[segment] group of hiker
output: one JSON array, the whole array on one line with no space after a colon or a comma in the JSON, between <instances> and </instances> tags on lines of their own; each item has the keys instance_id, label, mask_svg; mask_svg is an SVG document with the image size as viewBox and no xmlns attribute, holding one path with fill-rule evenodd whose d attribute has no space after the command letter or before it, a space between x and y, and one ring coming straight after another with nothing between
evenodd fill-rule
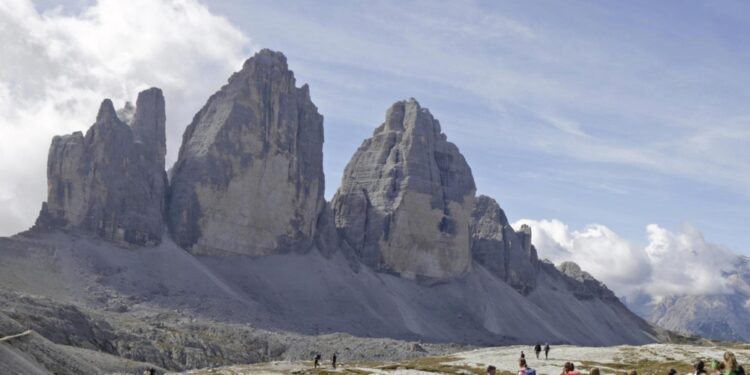
<instances>
[{"instance_id":1,"label":"group of hiker","mask_svg":"<svg viewBox=\"0 0 750 375\"><path fill-rule=\"evenodd\" d=\"M746 375L744 368L738 362L734 353L730 352L725 352L722 361L714 360L710 360L710 369L706 369L706 363L700 359L693 364L694 371L686 375ZM536 370L530 367L527 362L523 351L522 350L518 361L519 369L517 375L536 375ZM575 364L569 361L564 364L560 375L582 375L579 371L575 369ZM487 375L496 375L497 370L495 366L491 365L487 367ZM589 375L601 375L601 370L598 368L593 368L589 370ZM538 360L542 349L538 343L533 349ZM548 359L549 349L549 344L544 345L545 360ZM674 369L670 369L667 375L678 375L678 371ZM636 370L630 370L624 375L638 375Z\"/></svg>"},{"instance_id":2,"label":"group of hiker","mask_svg":"<svg viewBox=\"0 0 750 375\"><path fill-rule=\"evenodd\" d=\"M317 353L314 357L314 368L318 368L321 364L322 358L321 354ZM334 352L331 358L331 364L333 369L337 369L337 354Z\"/></svg>"}]
</instances>

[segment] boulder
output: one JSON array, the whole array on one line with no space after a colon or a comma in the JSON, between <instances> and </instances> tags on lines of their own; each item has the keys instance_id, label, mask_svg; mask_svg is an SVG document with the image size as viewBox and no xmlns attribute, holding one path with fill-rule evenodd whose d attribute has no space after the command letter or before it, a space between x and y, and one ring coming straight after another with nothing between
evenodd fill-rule
<instances>
[{"instance_id":1,"label":"boulder","mask_svg":"<svg viewBox=\"0 0 750 375\"><path fill-rule=\"evenodd\" d=\"M393 272L408 278L423 277L437 279L455 278L469 271L471 267L469 221L474 200L475 186L471 170L456 146L448 141L438 122L426 108L422 108L415 99L394 103L387 112L385 122L375 130L373 136L365 140L346 167L340 188L332 201L337 229L344 240L362 262L380 271Z\"/></svg>"},{"instance_id":2,"label":"boulder","mask_svg":"<svg viewBox=\"0 0 750 375\"><path fill-rule=\"evenodd\" d=\"M168 224L172 237L179 245L195 254L212 255L238 255L259 256L296 250L303 251L314 245L318 219L325 208L322 158L323 118L311 100L308 86L296 87L294 75L288 68L286 58L279 52L262 50L245 62L241 70L231 76L227 84L211 97L186 129L177 162L173 168L169 195Z\"/></svg>"}]
</instances>

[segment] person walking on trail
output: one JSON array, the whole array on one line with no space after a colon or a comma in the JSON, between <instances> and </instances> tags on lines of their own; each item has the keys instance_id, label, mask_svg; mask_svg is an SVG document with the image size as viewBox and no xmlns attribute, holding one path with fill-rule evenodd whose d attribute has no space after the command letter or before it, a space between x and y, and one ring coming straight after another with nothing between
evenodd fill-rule
<instances>
[{"instance_id":1,"label":"person walking on trail","mask_svg":"<svg viewBox=\"0 0 750 375\"><path fill-rule=\"evenodd\" d=\"M318 368L320 364L321 356L320 354L316 354L314 358L314 368Z\"/></svg>"},{"instance_id":2,"label":"person walking on trail","mask_svg":"<svg viewBox=\"0 0 750 375\"><path fill-rule=\"evenodd\" d=\"M536 370L528 367L526 360L522 358L523 359L519 359L519 371L517 375L536 375Z\"/></svg>"},{"instance_id":3,"label":"person walking on trail","mask_svg":"<svg viewBox=\"0 0 750 375\"><path fill-rule=\"evenodd\" d=\"M524 351L521 351L520 358L521 359L525 359L525 355Z\"/></svg>"},{"instance_id":4,"label":"person walking on trail","mask_svg":"<svg viewBox=\"0 0 750 375\"><path fill-rule=\"evenodd\" d=\"M335 370L336 369L337 363L337 356L335 352L332 357L332 366Z\"/></svg>"},{"instance_id":5,"label":"person walking on trail","mask_svg":"<svg viewBox=\"0 0 750 375\"><path fill-rule=\"evenodd\" d=\"M549 359L548 358L548 356L550 349L550 347L548 343L545 343L544 350L545 356L545 360Z\"/></svg>"}]
</instances>

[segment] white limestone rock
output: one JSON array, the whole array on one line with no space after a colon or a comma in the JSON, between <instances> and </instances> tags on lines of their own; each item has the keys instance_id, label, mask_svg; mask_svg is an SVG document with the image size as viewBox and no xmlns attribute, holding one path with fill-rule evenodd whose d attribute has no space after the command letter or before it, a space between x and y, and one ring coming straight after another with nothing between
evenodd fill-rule
<instances>
[{"instance_id":1,"label":"white limestone rock","mask_svg":"<svg viewBox=\"0 0 750 375\"><path fill-rule=\"evenodd\" d=\"M424 277L438 279L456 278L471 270L469 222L476 189L471 170L456 146L448 141L439 124L426 108L422 108L415 99L395 103L388 111L385 122L376 129L372 137L364 141L346 167L341 186L332 202L337 227L343 239L362 262L378 270L397 273L406 278Z\"/></svg>"},{"instance_id":2,"label":"white limestone rock","mask_svg":"<svg viewBox=\"0 0 750 375\"><path fill-rule=\"evenodd\" d=\"M180 245L195 254L227 255L232 254L259 256L295 250L304 251L314 245L318 219L324 208L324 179L322 163L323 119L310 99L309 86L296 87L293 72L289 70L284 54L263 49L244 63L242 70L232 75L227 84L211 97L186 129L178 160L172 171L168 215L168 223L173 239Z\"/></svg>"}]
</instances>

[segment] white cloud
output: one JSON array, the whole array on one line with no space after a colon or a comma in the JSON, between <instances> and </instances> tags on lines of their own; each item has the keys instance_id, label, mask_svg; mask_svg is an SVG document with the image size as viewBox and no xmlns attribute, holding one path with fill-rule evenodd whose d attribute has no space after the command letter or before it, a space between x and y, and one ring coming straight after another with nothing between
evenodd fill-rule
<instances>
[{"instance_id":1,"label":"white cloud","mask_svg":"<svg viewBox=\"0 0 750 375\"><path fill-rule=\"evenodd\" d=\"M40 14L29 0L10 0L0 3L0 44L4 45L0 59L0 134L0 205L0 235L8 235L27 228L32 223L39 205L45 198L45 174L47 149L53 135L86 129L93 123L99 104L103 98L110 98L120 107L128 100L134 101L138 91L153 86L163 88L167 102L168 166L175 157L182 130L209 95L219 87L233 71L237 70L251 49L247 38L224 18L216 16L195 0L134 0L130 1L102 0L74 15L65 14L60 8Z\"/></svg>"},{"instance_id":2,"label":"white cloud","mask_svg":"<svg viewBox=\"0 0 750 375\"><path fill-rule=\"evenodd\" d=\"M701 232L692 226L686 225L678 231L671 231L654 224L647 225L648 245L639 246L624 239L604 225L592 224L580 230L572 230L559 220L535 220L523 219L513 223L514 228L527 223L532 229L532 242L539 252L540 258L547 258L554 262L573 261L611 288L617 295L634 301L645 295L652 300L674 295L691 295L728 293L732 291L729 273L734 271L737 255L721 246L706 241Z\"/></svg>"}]
</instances>

